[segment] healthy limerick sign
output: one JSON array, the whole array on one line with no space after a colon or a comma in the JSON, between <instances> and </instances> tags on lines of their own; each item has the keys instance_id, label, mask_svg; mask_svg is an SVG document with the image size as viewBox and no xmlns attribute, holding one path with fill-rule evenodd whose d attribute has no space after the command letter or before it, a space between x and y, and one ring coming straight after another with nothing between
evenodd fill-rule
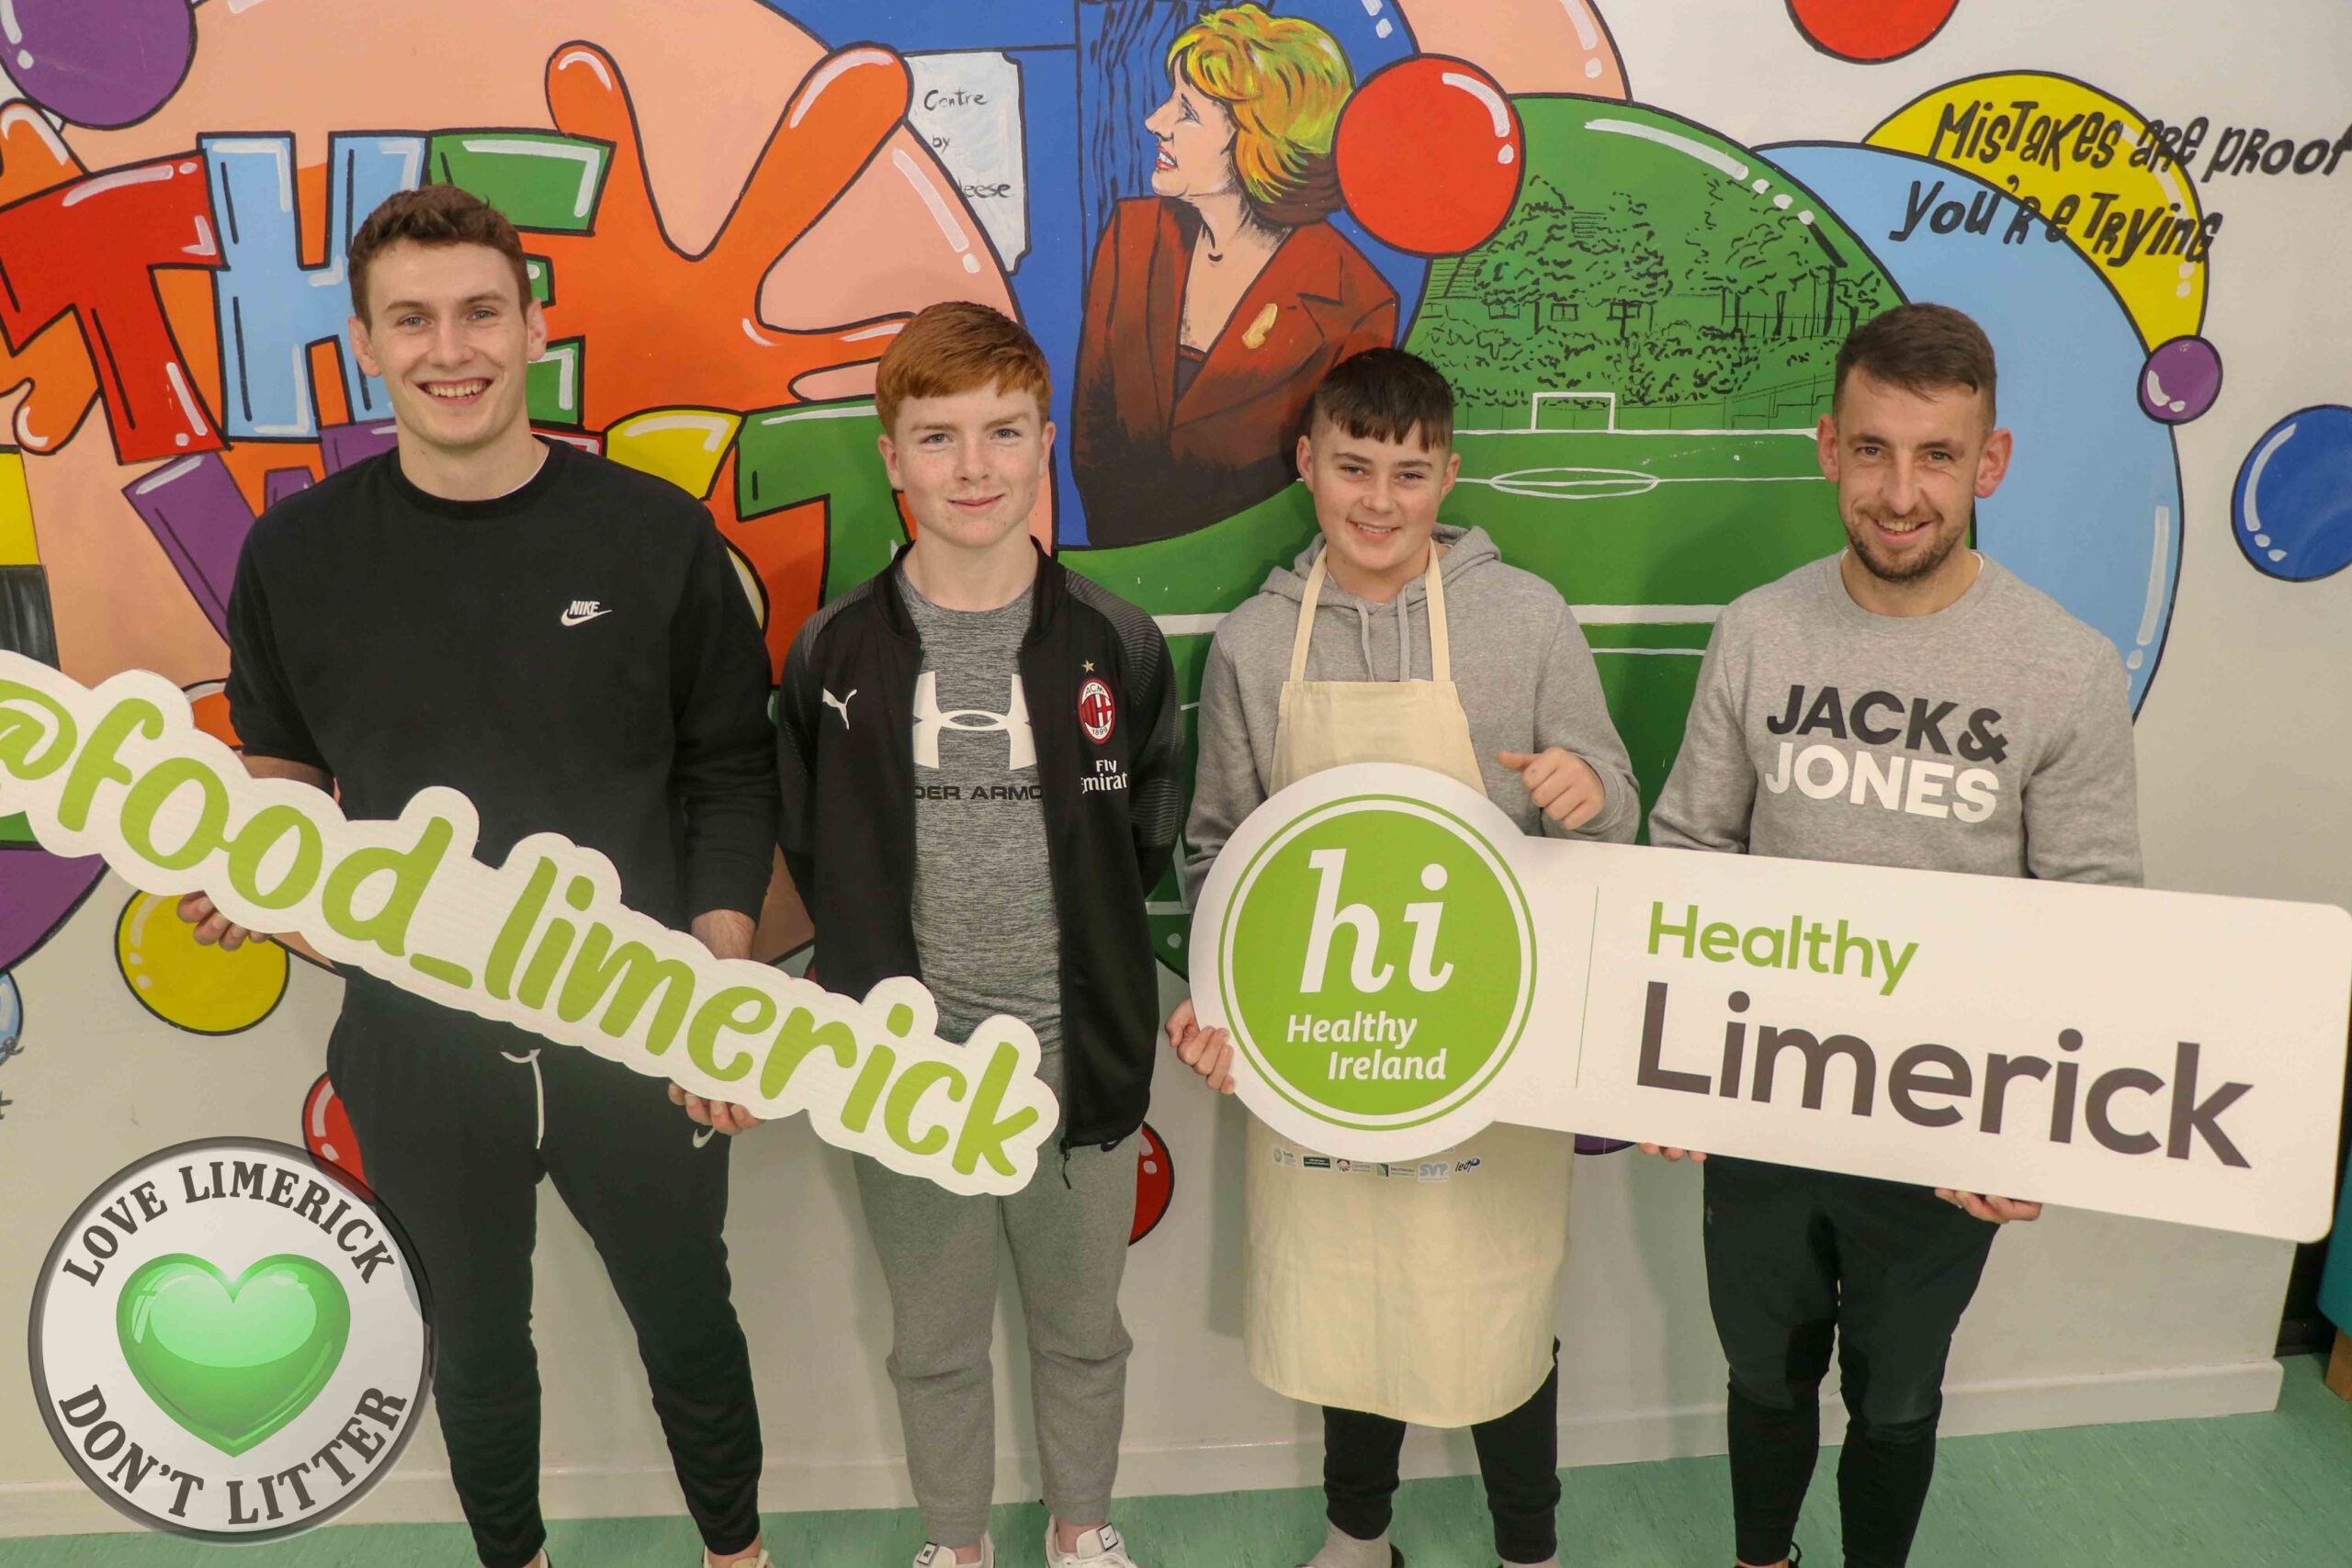
<instances>
[{"instance_id":1,"label":"healthy limerick sign","mask_svg":"<svg viewBox=\"0 0 2352 1568\"><path fill-rule=\"evenodd\" d=\"M819 1136L961 1193L1012 1193L1025 1185L1059 1111L1036 1075L1038 1043L1025 1022L993 1017L963 1046L939 1039L932 996L914 979L888 979L856 1001L751 960L718 961L695 940L624 907L615 870L602 854L549 833L524 839L495 869L472 859L479 820L473 803L451 789L424 789L391 821L346 821L326 794L291 781L253 779L228 748L196 728L183 694L151 671L128 671L90 689L33 660L0 649L0 817L24 812L40 844L59 854L97 854L135 887L160 896L203 890L232 920L257 931L300 932L330 960L356 966L420 997L576 1046L771 1118L806 1112Z\"/></svg>"},{"instance_id":2,"label":"healthy limerick sign","mask_svg":"<svg viewBox=\"0 0 2352 1568\"><path fill-rule=\"evenodd\" d=\"M2301 1240L2328 1230L2352 984L2352 916L2331 907L1527 838L1478 793L1419 768L1363 764L1329 770L1283 790L1247 820L1220 855L1194 916L1191 970L1199 1015L1234 1034L1239 1093L1255 1114L1300 1145L1353 1159L1398 1161L1461 1142L1492 1122L1567 1130Z\"/></svg>"}]
</instances>

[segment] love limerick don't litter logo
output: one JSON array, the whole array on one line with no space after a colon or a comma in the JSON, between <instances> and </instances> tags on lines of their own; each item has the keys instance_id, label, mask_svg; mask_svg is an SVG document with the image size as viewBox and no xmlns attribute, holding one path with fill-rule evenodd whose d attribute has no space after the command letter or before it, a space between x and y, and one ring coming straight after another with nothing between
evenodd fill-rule
<instances>
[{"instance_id":1,"label":"love limerick don't litter logo","mask_svg":"<svg viewBox=\"0 0 2352 1568\"><path fill-rule=\"evenodd\" d=\"M396 1227L365 1190L299 1149L265 1140L219 1139L189 1143L146 1156L107 1179L67 1219L44 1261L33 1302L28 1354L36 1397L51 1435L84 1483L128 1516L155 1529L212 1540L269 1540L322 1524L349 1506L390 1472L419 1420L432 1360L423 1280Z\"/></svg>"}]
</instances>

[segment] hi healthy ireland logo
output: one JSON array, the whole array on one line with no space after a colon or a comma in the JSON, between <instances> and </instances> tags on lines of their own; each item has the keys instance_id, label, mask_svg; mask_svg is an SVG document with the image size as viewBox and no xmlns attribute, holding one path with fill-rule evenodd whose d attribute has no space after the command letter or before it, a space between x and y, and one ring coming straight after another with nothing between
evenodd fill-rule
<instances>
[{"instance_id":1,"label":"hi healthy ireland logo","mask_svg":"<svg viewBox=\"0 0 2352 1568\"><path fill-rule=\"evenodd\" d=\"M1526 1026L1535 979L1535 942L1527 900L1501 851L1463 816L1408 795L1379 793L1343 797L1304 814L1257 849L1234 886L1218 929L1223 1009L1238 1046L1275 1093L1325 1124L1356 1131L1396 1131L1431 1123L1473 1098L1504 1067Z\"/></svg>"},{"instance_id":2,"label":"hi healthy ireland logo","mask_svg":"<svg viewBox=\"0 0 2352 1568\"><path fill-rule=\"evenodd\" d=\"M151 1528L212 1540L268 1540L327 1522L365 1495L391 1469L419 1421L432 1361L420 1280L403 1240L361 1190L299 1149L265 1140L219 1139L186 1144L142 1159L101 1185L67 1222L43 1264L31 1309L30 1363L36 1396L52 1438L85 1483L123 1513Z\"/></svg>"}]
</instances>

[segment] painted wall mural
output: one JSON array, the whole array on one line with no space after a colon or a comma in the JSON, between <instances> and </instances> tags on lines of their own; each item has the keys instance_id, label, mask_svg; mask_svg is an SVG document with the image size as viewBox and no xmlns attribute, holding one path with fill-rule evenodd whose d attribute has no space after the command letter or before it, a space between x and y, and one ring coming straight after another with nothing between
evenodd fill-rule
<instances>
[{"instance_id":1,"label":"painted wall mural","mask_svg":"<svg viewBox=\"0 0 2352 1568\"><path fill-rule=\"evenodd\" d=\"M2209 290L2233 286L2222 205L2238 181L2326 180L2352 145L2343 137L2152 117L2096 84L2045 71L1964 73L1909 102L1891 94L1865 137L1745 147L1703 123L1703 105L1645 102L1600 9L1586 0L695 0L350 6L310 0L12 0L0 62L17 96L0 109L0 642L88 681L142 666L183 684L226 739L224 604L240 544L261 509L390 443L387 400L343 345L346 238L386 193L433 179L499 202L524 231L551 337L528 389L540 430L670 479L710 505L779 663L804 618L883 564L907 526L873 454L872 365L910 314L940 299L976 298L1019 314L1054 364L1058 473L1032 525L1077 569L1148 607L1195 682L1214 628L1313 528L1287 453L1306 390L1337 356L1398 342L1442 366L1461 390L1463 483L1452 505L1577 607L1646 793L1663 784L1715 609L1839 541L1812 448L1838 343L1854 323L1906 298L1946 300L1978 316L2003 355L2003 422L2038 433L1978 523L1984 547L2112 639L2140 703L2160 670L2187 529L2227 529L2252 570L2303 582L2352 562L2352 408L2283 409L2238 473L2230 516L2185 516L2176 432L2226 397L2225 359L2267 349L2204 336ZM288 984L285 950L202 951L153 899L79 914L102 868L38 851L19 820L0 823L0 1062L64 1010L5 976L69 919L113 919L116 976L164 1026L230 1033L268 1016ZM1962 0L1741 0L1778 12L1819 51L1858 63L1933 56ZM288 1086L313 1147L360 1169L326 1087ZM770 957L805 944L807 922L780 886L762 933ZM1155 939L1179 965L1186 915L1173 876L1155 895Z\"/></svg>"}]
</instances>

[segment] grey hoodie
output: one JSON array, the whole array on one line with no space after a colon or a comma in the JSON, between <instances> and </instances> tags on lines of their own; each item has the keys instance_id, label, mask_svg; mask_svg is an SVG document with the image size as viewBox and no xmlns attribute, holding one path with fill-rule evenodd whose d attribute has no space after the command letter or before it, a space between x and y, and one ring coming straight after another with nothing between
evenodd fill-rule
<instances>
[{"instance_id":1,"label":"grey hoodie","mask_svg":"<svg viewBox=\"0 0 2352 1568\"><path fill-rule=\"evenodd\" d=\"M1609 716L1590 649L1560 592L1535 575L1506 565L1484 530L1439 524L1453 670L1488 798L1525 831L1621 842L1634 840L1641 808L1627 752ZM1193 894L1233 830L1270 793L1278 712L1308 571L1324 546L1318 536L1288 570L1275 569L1258 593L1220 622L1206 663L1197 719L1199 761L1186 836L1192 851L1184 871L1188 895ZM1425 586L1418 578L1390 604L1374 604L1346 592L1328 578L1320 591L1306 673L1309 681L1356 682L1432 678ZM1604 806L1596 817L1570 835L1538 811L1518 774L1497 761L1498 751L1538 752L1556 745L1591 764L1604 784Z\"/></svg>"}]
</instances>

